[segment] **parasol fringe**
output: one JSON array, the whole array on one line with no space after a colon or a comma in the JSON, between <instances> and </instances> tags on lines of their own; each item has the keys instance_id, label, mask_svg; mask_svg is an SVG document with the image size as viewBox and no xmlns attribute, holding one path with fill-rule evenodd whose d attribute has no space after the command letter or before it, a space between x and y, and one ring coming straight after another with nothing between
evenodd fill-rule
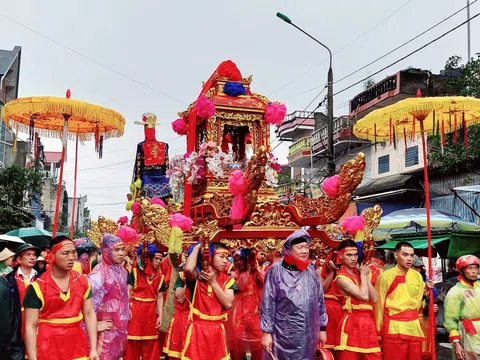
<instances>
[{"instance_id":1,"label":"parasol fringe","mask_svg":"<svg viewBox=\"0 0 480 360\"><path fill-rule=\"evenodd\" d=\"M454 124L453 141L454 145L458 144L457 143L457 115L455 112L454 117Z\"/></svg>"},{"instance_id":2,"label":"parasol fringe","mask_svg":"<svg viewBox=\"0 0 480 360\"><path fill-rule=\"evenodd\" d=\"M89 123L94 122L100 124L100 131L104 133L115 129L119 134L123 135L125 120L121 114L113 110L96 105L72 99L68 99L55 97L32 97L28 98L22 98L10 101L2 110L2 119L7 125L13 121L19 123L29 123L31 114L41 114L35 118L35 128L42 127L42 120L53 118L61 118L63 114L72 114L71 121L73 123L87 119ZM68 130L72 132L73 128Z\"/></svg>"},{"instance_id":3,"label":"parasol fringe","mask_svg":"<svg viewBox=\"0 0 480 360\"><path fill-rule=\"evenodd\" d=\"M13 151L15 152L17 151L17 147L18 131L18 126L16 126L16 129L14 137Z\"/></svg>"},{"instance_id":4,"label":"parasol fringe","mask_svg":"<svg viewBox=\"0 0 480 360\"><path fill-rule=\"evenodd\" d=\"M405 99L393 105L373 111L364 118L358 121L354 128L354 135L361 139L380 142L389 141L393 135L389 121L390 117L400 128L397 129L397 136L404 136L403 127L407 127L406 132L409 137L412 127L411 120L405 123L405 115L409 114L413 116L419 112L424 111L428 115L425 119L426 121L428 117L429 124L433 123L434 116L436 128L428 126L425 130L425 134L430 135L434 134L441 140L448 128L446 128L448 119L444 119L443 116L450 113L461 112L465 112L465 120L467 127L480 123L480 100L472 97L440 97L428 98L423 98ZM372 132L375 123L376 125L376 131ZM441 130L443 123L443 132Z\"/></svg>"},{"instance_id":5,"label":"parasol fringe","mask_svg":"<svg viewBox=\"0 0 480 360\"><path fill-rule=\"evenodd\" d=\"M48 129L44 129L36 127L35 130L40 136L45 137L53 138L62 139L63 131L59 131ZM100 134L104 136L104 139L117 138L123 136L123 131L116 129L105 131L100 131ZM10 120L6 125L10 128L18 127L19 131L23 133L29 133L29 126L25 124ZM78 133L79 140L84 141L91 141L94 137L94 133ZM70 131L68 134L68 140L75 140L76 133Z\"/></svg>"},{"instance_id":6,"label":"parasol fringe","mask_svg":"<svg viewBox=\"0 0 480 360\"><path fill-rule=\"evenodd\" d=\"M416 120L415 116L413 116L412 123L411 141L412 142L414 141L415 137L415 130Z\"/></svg>"},{"instance_id":7,"label":"parasol fringe","mask_svg":"<svg viewBox=\"0 0 480 360\"><path fill-rule=\"evenodd\" d=\"M468 140L468 132L466 124L465 116L465 112L462 112L462 123L463 129L464 143L467 150L469 145Z\"/></svg>"},{"instance_id":8,"label":"parasol fringe","mask_svg":"<svg viewBox=\"0 0 480 360\"><path fill-rule=\"evenodd\" d=\"M390 118L390 123L389 128L390 126L389 135L390 145L392 145L392 118Z\"/></svg>"}]
</instances>

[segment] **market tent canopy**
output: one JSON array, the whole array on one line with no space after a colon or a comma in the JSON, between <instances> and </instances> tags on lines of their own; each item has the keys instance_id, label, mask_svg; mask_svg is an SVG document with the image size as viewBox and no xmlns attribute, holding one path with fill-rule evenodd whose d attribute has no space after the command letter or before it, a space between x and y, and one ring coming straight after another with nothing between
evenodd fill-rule
<instances>
[{"instance_id":1,"label":"market tent canopy","mask_svg":"<svg viewBox=\"0 0 480 360\"><path fill-rule=\"evenodd\" d=\"M403 239L401 240L395 239L395 241L391 241L384 244L378 247L378 249L391 250L395 249L396 244L401 241L408 241L414 248L415 249L423 250L428 248L428 240L425 235L425 239L412 239L414 240L407 239ZM441 242L450 240L450 236L448 236L436 239L432 239L432 245L435 245Z\"/></svg>"},{"instance_id":2,"label":"market tent canopy","mask_svg":"<svg viewBox=\"0 0 480 360\"><path fill-rule=\"evenodd\" d=\"M440 254L442 257L453 258L457 258L463 255L470 254L480 254L480 234L475 232L454 232L450 234L444 234L434 235L432 238L432 244ZM393 250L399 241L407 241L417 250L421 251L428 248L428 241L426 233L412 236L396 237L390 241L378 247L378 249Z\"/></svg>"},{"instance_id":3,"label":"market tent canopy","mask_svg":"<svg viewBox=\"0 0 480 360\"><path fill-rule=\"evenodd\" d=\"M458 191L476 192L480 192L480 185L474 185L470 186L461 186L453 188L453 190Z\"/></svg>"}]
</instances>

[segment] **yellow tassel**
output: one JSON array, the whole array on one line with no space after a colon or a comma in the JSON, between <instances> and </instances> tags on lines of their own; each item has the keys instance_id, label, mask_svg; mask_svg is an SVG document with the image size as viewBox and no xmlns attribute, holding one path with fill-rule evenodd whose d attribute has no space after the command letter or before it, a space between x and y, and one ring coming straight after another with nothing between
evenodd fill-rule
<instances>
[{"instance_id":1,"label":"yellow tassel","mask_svg":"<svg viewBox=\"0 0 480 360\"><path fill-rule=\"evenodd\" d=\"M354 242L363 241L364 239L364 237L365 235L363 230L358 230L360 231L357 231Z\"/></svg>"},{"instance_id":2,"label":"yellow tassel","mask_svg":"<svg viewBox=\"0 0 480 360\"><path fill-rule=\"evenodd\" d=\"M16 127L15 137L14 138L13 151L16 152L17 150L17 146L18 130L18 124Z\"/></svg>"},{"instance_id":3,"label":"yellow tassel","mask_svg":"<svg viewBox=\"0 0 480 360\"><path fill-rule=\"evenodd\" d=\"M168 248L168 252L174 254L181 254L182 250L182 246L183 232L179 227L175 226L171 229Z\"/></svg>"}]
</instances>

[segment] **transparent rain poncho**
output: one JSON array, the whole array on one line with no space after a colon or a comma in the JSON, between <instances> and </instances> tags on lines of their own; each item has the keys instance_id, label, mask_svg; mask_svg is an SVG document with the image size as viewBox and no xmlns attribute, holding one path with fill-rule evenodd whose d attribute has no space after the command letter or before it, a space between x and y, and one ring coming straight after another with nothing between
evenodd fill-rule
<instances>
[{"instance_id":1,"label":"transparent rain poncho","mask_svg":"<svg viewBox=\"0 0 480 360\"><path fill-rule=\"evenodd\" d=\"M123 357L127 342L127 331L129 315L129 302L127 286L127 273L122 264L113 264L112 251L115 245L123 241L119 238L110 234L104 234L102 242L102 257L98 264L88 276L93 293L94 306L98 321L104 321L109 320L113 321L113 329L98 333L98 343L99 355L102 360L117 360Z\"/></svg>"},{"instance_id":2,"label":"transparent rain poncho","mask_svg":"<svg viewBox=\"0 0 480 360\"><path fill-rule=\"evenodd\" d=\"M260 329L264 332L271 333L273 338L273 354L277 360L310 360L314 359L318 347L320 327L326 326L327 318L324 302L324 296L320 281L313 266L308 266L304 271L299 271L287 269L281 260L273 264L266 274L260 309ZM291 255L291 242L298 238L304 238L309 244L311 239L308 233L300 229L288 237L283 247L283 255ZM263 359L271 360L270 355L264 351Z\"/></svg>"}]
</instances>

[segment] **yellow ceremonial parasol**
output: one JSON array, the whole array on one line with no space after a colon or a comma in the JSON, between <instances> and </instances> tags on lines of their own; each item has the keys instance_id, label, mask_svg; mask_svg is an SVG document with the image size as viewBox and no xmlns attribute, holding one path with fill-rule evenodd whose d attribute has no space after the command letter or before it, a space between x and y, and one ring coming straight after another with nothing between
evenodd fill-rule
<instances>
[{"instance_id":1,"label":"yellow ceremonial parasol","mask_svg":"<svg viewBox=\"0 0 480 360\"><path fill-rule=\"evenodd\" d=\"M415 139L418 133L421 137L423 152L425 191L425 205L427 216L428 262L429 279L433 278L430 204L427 157L425 134L441 134L442 146L445 146L445 133L454 133L454 143L456 143L458 130L462 129L466 147L468 147L468 140L467 127L480 122L480 99L468 97L433 97L421 98L421 93L419 89L416 98L408 98L397 103L374 111L357 122L353 128L354 135L362 139L367 139L375 142L392 141L400 137ZM433 292L430 290L429 317L429 332L428 337L432 344L432 358L435 359L435 319L433 309Z\"/></svg>"},{"instance_id":2,"label":"yellow ceremonial parasol","mask_svg":"<svg viewBox=\"0 0 480 360\"><path fill-rule=\"evenodd\" d=\"M125 120L121 114L113 110L78 100L70 99L70 90L67 90L66 98L44 96L21 98L9 102L3 107L1 116L4 123L11 128L16 128L16 136L19 130L30 134L30 141L34 140L35 133L47 137L59 138L63 141L61 164L57 193L55 216L53 226L53 237L56 234L61 193L61 188L67 139L76 139L74 186L74 201L72 209L72 218L71 237L73 237L75 212L76 184L78 156L78 140L85 141L94 138L96 151L102 156L103 140L109 138L123 136Z\"/></svg>"}]
</instances>

